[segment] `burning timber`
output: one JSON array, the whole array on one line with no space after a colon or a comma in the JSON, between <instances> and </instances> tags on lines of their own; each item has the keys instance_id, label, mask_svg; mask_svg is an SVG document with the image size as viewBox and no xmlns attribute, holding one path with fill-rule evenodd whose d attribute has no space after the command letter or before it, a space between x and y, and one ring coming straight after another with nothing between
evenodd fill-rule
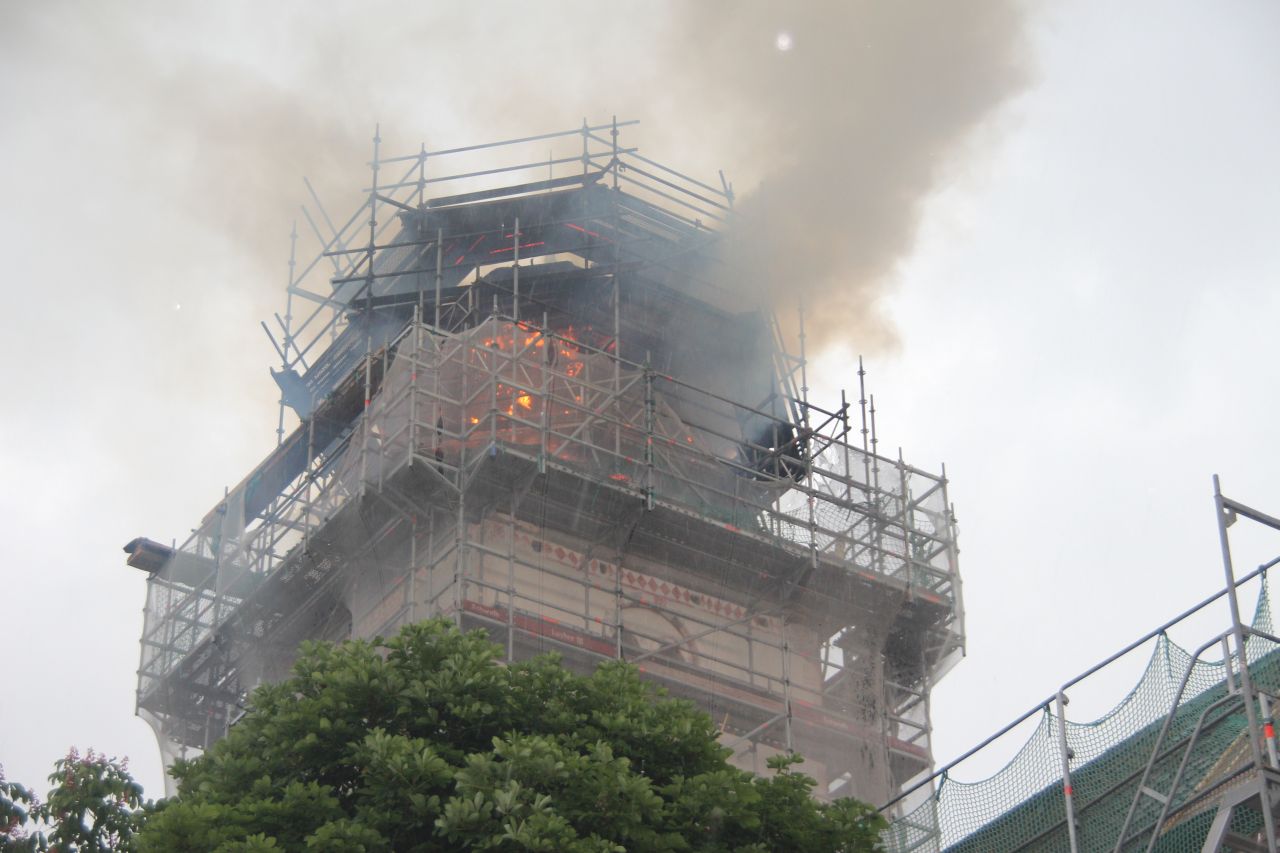
<instances>
[{"instance_id":1,"label":"burning timber","mask_svg":"<svg viewBox=\"0 0 1280 853\"><path fill-rule=\"evenodd\" d=\"M343 227L322 235L313 261L293 260L274 377L282 398L278 446L220 500L181 547L138 538L127 545L128 563L150 574L136 707L155 730L166 758L214 743L235 722L249 689L287 674L300 640L384 636L406 623L438 615L487 631L513 661L553 649L576 671L612 658L636 662L646 676L711 713L740 766L759 771L778 751L800 751L823 794L883 802L931 769L929 689L963 653L964 636L954 526L944 478L877 455L864 404L823 409L807 399L804 356L787 355L775 316L737 306L723 233L732 218L732 189L695 180L619 146L616 123L484 146L380 159L377 140L367 204ZM547 160L546 147L568 142L573 154Z\"/></svg>"}]
</instances>

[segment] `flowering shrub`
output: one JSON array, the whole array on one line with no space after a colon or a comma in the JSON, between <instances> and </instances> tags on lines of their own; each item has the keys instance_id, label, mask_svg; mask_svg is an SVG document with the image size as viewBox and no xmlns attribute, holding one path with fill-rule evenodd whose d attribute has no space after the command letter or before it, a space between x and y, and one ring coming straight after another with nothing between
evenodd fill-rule
<instances>
[{"instance_id":1,"label":"flowering shrub","mask_svg":"<svg viewBox=\"0 0 1280 853\"><path fill-rule=\"evenodd\" d=\"M120 760L89 750L83 756L73 747L66 757L56 761L49 782L54 786L42 802L23 786L5 781L0 772L0 851L57 851L61 853L89 853L93 851L128 851L133 849L133 835L140 825L143 791L128 773L127 759Z\"/></svg>"}]
</instances>

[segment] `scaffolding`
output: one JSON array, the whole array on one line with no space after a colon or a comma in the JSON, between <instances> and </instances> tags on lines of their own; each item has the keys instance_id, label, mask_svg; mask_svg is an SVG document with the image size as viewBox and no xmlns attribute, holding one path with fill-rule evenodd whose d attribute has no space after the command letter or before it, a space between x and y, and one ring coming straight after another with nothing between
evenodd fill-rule
<instances>
[{"instance_id":1,"label":"scaffolding","mask_svg":"<svg viewBox=\"0 0 1280 853\"><path fill-rule=\"evenodd\" d=\"M884 840L892 853L945 850L960 853L1033 851L1207 853L1277 853L1277 813L1280 809L1280 764L1272 715L1280 690L1280 639L1274 633L1266 573L1280 561L1280 556L1236 578L1226 528L1242 517L1280 531L1280 521L1222 495L1215 477L1215 499L1227 583L1224 588L1063 685L1054 694L975 747L889 802L882 810L893 820ZM1067 718L1068 693L1102 671L1145 650L1150 655L1140 680L1122 702L1096 721L1077 721ZM963 782L952 775L958 766L1033 722L1035 727L1011 760L997 773L982 781ZM1229 603L1231 625L1193 649L1181 648L1168 634L1223 598ZM1251 622L1241 621L1238 587L1258 584L1257 605Z\"/></svg>"},{"instance_id":2,"label":"scaffolding","mask_svg":"<svg viewBox=\"0 0 1280 853\"><path fill-rule=\"evenodd\" d=\"M618 121L557 133L381 160L376 135L366 204L338 228L319 204L304 217L322 247L306 265L298 263L295 228L286 313L269 334L281 358L278 446L215 506L181 547L138 538L126 546L130 564L150 572L136 705L169 755L210 746L240 716L249 689L286 676L300 640L387 636L404 624L439 615L488 632L512 661L551 650L579 672L607 659L627 659L674 695L692 700L713 715L739 766L761 772L778 751L803 753L823 795L884 801L932 770L928 691L963 653L964 627L953 518L945 479L876 453L875 413L859 374L861 419L847 400L829 410L809 401L801 319L799 356L788 355L776 317L736 307L723 227L732 220L733 188L696 181L620 145ZM573 153L536 159L518 153L567 142ZM457 160L464 165L435 174L427 166Z\"/></svg>"}]
</instances>

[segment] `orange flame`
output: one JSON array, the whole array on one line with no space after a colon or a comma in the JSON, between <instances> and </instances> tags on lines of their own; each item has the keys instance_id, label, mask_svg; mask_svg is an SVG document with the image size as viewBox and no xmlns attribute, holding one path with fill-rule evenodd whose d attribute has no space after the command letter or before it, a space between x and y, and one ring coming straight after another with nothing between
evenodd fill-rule
<instances>
[{"instance_id":1,"label":"orange flame","mask_svg":"<svg viewBox=\"0 0 1280 853\"><path fill-rule=\"evenodd\" d=\"M482 339L482 347L506 354L513 354L522 359L529 352L541 352L540 366L552 375L547 378L553 382L555 374L568 379L576 379L585 372L586 364L584 347L580 343L579 332L572 326L554 333L536 327L524 321L499 325L491 335ZM534 411L534 394L498 381L495 391L497 410L513 418L520 410ZM584 396L580 388L572 386L563 390L576 403L583 404ZM565 417L573 417L572 409L566 408L562 411ZM469 417L472 426L479 423L479 417Z\"/></svg>"}]
</instances>

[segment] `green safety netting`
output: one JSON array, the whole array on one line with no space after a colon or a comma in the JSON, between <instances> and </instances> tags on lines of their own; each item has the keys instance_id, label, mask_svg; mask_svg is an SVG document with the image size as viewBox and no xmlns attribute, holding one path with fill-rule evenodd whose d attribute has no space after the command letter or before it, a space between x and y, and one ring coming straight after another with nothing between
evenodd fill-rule
<instances>
[{"instance_id":1,"label":"green safety netting","mask_svg":"<svg viewBox=\"0 0 1280 853\"><path fill-rule=\"evenodd\" d=\"M1155 851L1199 851L1217 811L1220 794L1231 784L1247 779L1251 754L1244 701L1238 690L1239 673L1224 661L1193 660L1192 654L1161 634L1138 684L1109 714L1089 723L1065 722L1080 851L1146 850L1155 836ZM1031 736L1006 767L983 781L963 782L943 776L927 801L893 820L883 839L890 853L943 850L956 853L1000 853L1069 850L1058 721L1051 705L1045 707ZM1258 636L1245 642L1255 689L1268 693L1280 692L1280 647ZM1244 837L1258 833L1263 815L1245 806L1232 814L1232 828ZM1265 574L1252 626L1271 634L1271 616ZM1167 811L1157 797L1135 795L1166 720L1172 717L1144 786L1170 801Z\"/></svg>"}]
</instances>

